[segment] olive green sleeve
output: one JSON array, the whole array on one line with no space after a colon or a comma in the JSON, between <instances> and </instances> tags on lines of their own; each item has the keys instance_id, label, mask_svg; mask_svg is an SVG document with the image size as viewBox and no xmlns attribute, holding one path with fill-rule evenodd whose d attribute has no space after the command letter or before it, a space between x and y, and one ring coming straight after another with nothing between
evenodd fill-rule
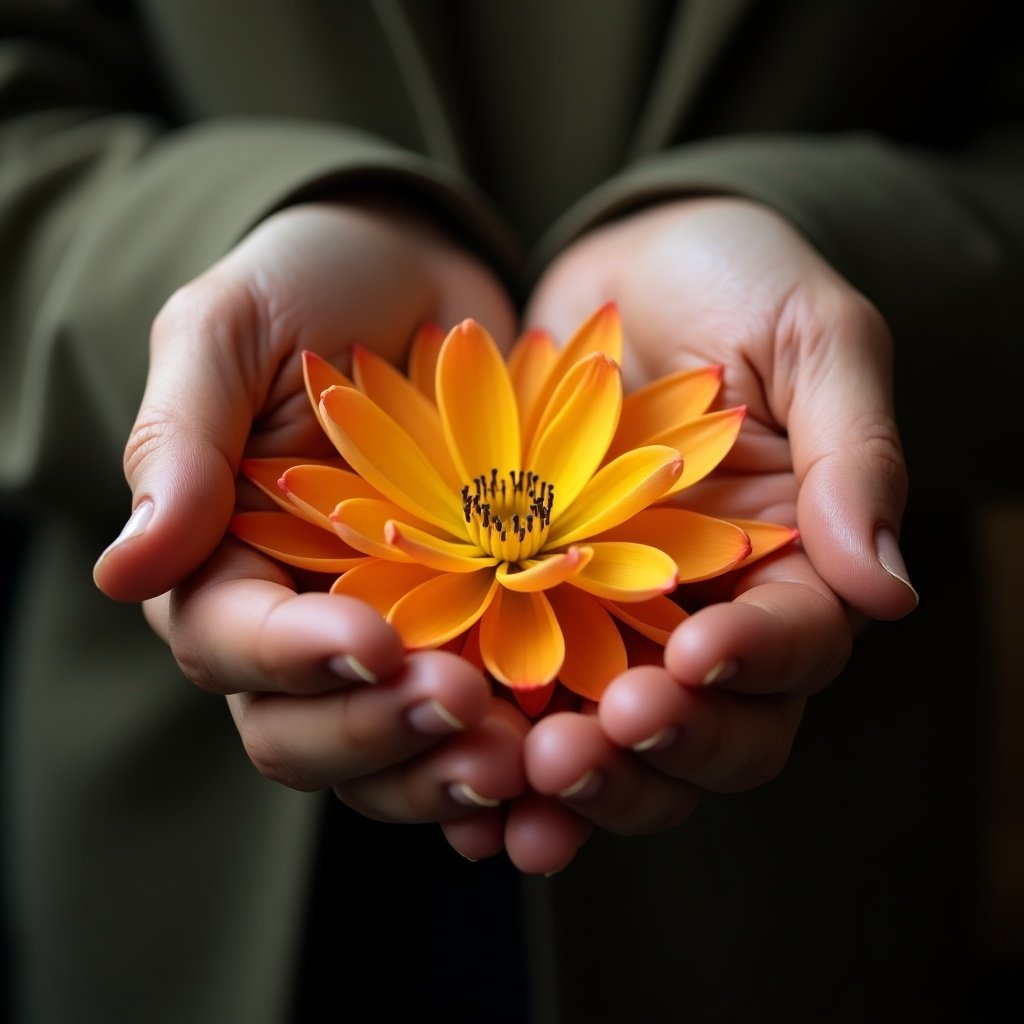
<instances>
[{"instance_id":1,"label":"olive green sleeve","mask_svg":"<svg viewBox=\"0 0 1024 1024\"><path fill-rule=\"evenodd\" d=\"M467 182L445 166L360 131L318 122L253 118L215 120L172 128L160 110L111 110L107 86L90 72L17 36L0 40L0 303L0 494L57 500L72 487L82 496L81 516L110 494L121 500L120 453L140 398L145 374L149 328L158 309L176 288L211 265L270 211L308 196L338 195L371 183L433 210L499 268L509 266L511 249L499 220ZM91 50L85 30L74 52ZM62 439L73 420L74 449ZM127 96L132 82L119 83ZM81 98L101 106L79 106Z\"/></svg>"}]
</instances>

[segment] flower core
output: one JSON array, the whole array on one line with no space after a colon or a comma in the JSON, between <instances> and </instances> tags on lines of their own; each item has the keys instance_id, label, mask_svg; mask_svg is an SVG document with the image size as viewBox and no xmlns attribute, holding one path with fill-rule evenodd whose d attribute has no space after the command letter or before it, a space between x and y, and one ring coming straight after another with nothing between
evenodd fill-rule
<instances>
[{"instance_id":1,"label":"flower core","mask_svg":"<svg viewBox=\"0 0 1024 1024\"><path fill-rule=\"evenodd\" d=\"M542 549L548 533L554 499L554 488L530 470L508 471L507 478L500 476L495 467L488 478L484 473L462 489L462 512L468 526L469 538L486 554L502 561L515 563L531 557Z\"/></svg>"}]
</instances>

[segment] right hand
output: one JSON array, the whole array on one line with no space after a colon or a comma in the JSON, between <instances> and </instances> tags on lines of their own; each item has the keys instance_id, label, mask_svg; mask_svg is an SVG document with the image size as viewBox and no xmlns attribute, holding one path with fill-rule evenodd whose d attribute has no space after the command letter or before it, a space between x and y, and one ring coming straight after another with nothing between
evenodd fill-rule
<instances>
[{"instance_id":1,"label":"right hand","mask_svg":"<svg viewBox=\"0 0 1024 1024\"><path fill-rule=\"evenodd\" d=\"M225 535L235 503L237 470L242 456L328 455L328 446L313 419L303 385L300 351L309 348L342 366L354 342L399 363L416 328L428 320L447 326L469 315L487 324L502 342L510 342L515 324L513 305L493 273L429 224L408 212L380 205L324 204L294 206L269 217L220 262L172 296L154 323L147 390L125 452L125 471L133 496L130 524L97 562L95 581L107 595L122 600L145 601L148 620L171 647L186 676L207 691L226 695L248 755L263 774L298 789L334 788L342 800L369 816L395 821L443 820L470 815L467 855L494 853L475 838L471 819L478 817L492 847L497 809L480 804L514 797L524 789L521 746L527 723L511 706L493 699L486 681L474 668L440 651L404 657L398 637L380 616L358 603L299 589L287 569Z\"/></svg>"}]
</instances>

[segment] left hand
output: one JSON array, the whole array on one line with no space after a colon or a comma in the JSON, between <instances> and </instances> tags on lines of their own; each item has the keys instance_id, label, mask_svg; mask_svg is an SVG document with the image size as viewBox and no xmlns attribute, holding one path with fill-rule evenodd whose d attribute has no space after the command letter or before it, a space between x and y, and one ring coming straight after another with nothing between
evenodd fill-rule
<instances>
[{"instance_id":1,"label":"left hand","mask_svg":"<svg viewBox=\"0 0 1024 1024\"><path fill-rule=\"evenodd\" d=\"M526 740L526 774L538 796L513 806L505 830L505 845L523 870L550 872L567 864L592 824L626 835L672 828L688 816L703 790L726 792L748 789L774 778L788 758L806 699L834 679L849 657L854 629L847 605L870 617L899 618L917 605L895 543L905 498L906 480L891 400L889 335L878 313L781 217L751 201L723 198L668 202L597 229L564 252L540 281L526 319L563 337L594 308L610 300L618 303L628 344L624 372L631 387L670 372L711 363L724 366L723 404L749 407L741 439L713 479L682 494L688 507L726 516L797 523L802 543L708 588L708 605L680 625L664 651L664 664L635 667L611 683L598 709L552 715L536 724ZM540 814L559 827L540 849L532 841Z\"/></svg>"}]
</instances>

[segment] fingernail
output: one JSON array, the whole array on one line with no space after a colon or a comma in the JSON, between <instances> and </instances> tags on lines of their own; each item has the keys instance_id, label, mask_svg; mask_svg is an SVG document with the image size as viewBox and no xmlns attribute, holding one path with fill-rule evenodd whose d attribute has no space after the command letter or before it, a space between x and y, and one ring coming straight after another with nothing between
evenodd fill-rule
<instances>
[{"instance_id":1,"label":"fingernail","mask_svg":"<svg viewBox=\"0 0 1024 1024\"><path fill-rule=\"evenodd\" d=\"M500 800L484 797L466 783L454 783L449 786L449 794L456 802L465 806L491 808L499 806L501 802Z\"/></svg>"},{"instance_id":2,"label":"fingernail","mask_svg":"<svg viewBox=\"0 0 1024 1024\"><path fill-rule=\"evenodd\" d=\"M416 731L429 735L439 736L464 731L465 725L441 703L435 698L412 707L407 714L407 721Z\"/></svg>"},{"instance_id":3,"label":"fingernail","mask_svg":"<svg viewBox=\"0 0 1024 1024\"><path fill-rule=\"evenodd\" d=\"M155 510L153 502L145 498L133 511L118 536L102 553L97 561L97 565L104 559L109 552L119 545L144 533L151 521Z\"/></svg>"},{"instance_id":4,"label":"fingernail","mask_svg":"<svg viewBox=\"0 0 1024 1024\"><path fill-rule=\"evenodd\" d=\"M574 783L559 792L558 796L563 799L587 800L596 795L603 785L603 781L600 775L594 770L590 769Z\"/></svg>"},{"instance_id":5,"label":"fingernail","mask_svg":"<svg viewBox=\"0 0 1024 1024\"><path fill-rule=\"evenodd\" d=\"M909 575L895 536L892 531L887 528L882 528L877 531L875 538L876 549L878 560L884 569L893 577L903 584L914 595L915 603L919 602L919 596L909 579Z\"/></svg>"},{"instance_id":6,"label":"fingernail","mask_svg":"<svg viewBox=\"0 0 1024 1024\"><path fill-rule=\"evenodd\" d=\"M678 728L674 726L669 726L660 730L651 736L633 745L631 749L636 752L659 751L667 749L674 744L679 734Z\"/></svg>"},{"instance_id":7,"label":"fingernail","mask_svg":"<svg viewBox=\"0 0 1024 1024\"><path fill-rule=\"evenodd\" d=\"M360 681L369 684L374 684L379 681L378 677L364 665L353 654L344 654L330 659L327 664L330 671L341 678L352 681Z\"/></svg>"},{"instance_id":8,"label":"fingernail","mask_svg":"<svg viewBox=\"0 0 1024 1024\"><path fill-rule=\"evenodd\" d=\"M702 685L709 686L719 682L724 682L736 675L738 668L737 662L732 659L723 659L712 668L705 676L702 681Z\"/></svg>"}]
</instances>

